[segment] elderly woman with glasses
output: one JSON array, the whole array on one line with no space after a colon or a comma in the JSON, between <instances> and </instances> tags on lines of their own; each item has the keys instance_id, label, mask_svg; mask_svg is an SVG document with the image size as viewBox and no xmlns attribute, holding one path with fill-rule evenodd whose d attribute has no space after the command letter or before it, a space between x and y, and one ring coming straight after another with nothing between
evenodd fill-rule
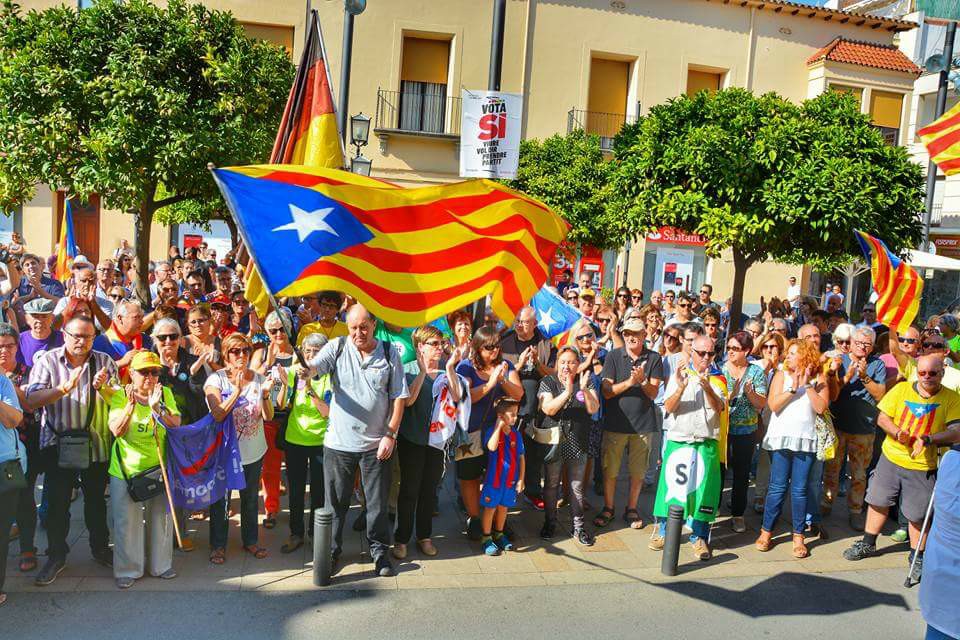
<instances>
[{"instance_id":1,"label":"elderly woman with glasses","mask_svg":"<svg viewBox=\"0 0 960 640\"><path fill-rule=\"evenodd\" d=\"M727 360L722 369L727 382L729 413L729 427L727 445L727 465L733 471L731 509L733 530L738 533L744 532L746 527L743 515L746 508L750 469L757 444L756 436L759 424L759 414L766 405L767 381L762 367L748 361L747 357L753 348L753 339L746 331L739 331L728 337L726 346Z\"/></svg>"},{"instance_id":2,"label":"elderly woman with glasses","mask_svg":"<svg viewBox=\"0 0 960 640\"><path fill-rule=\"evenodd\" d=\"M280 507L281 468L284 452L278 445L277 440L281 425L287 421L288 412L279 408L278 390L284 385L287 375L286 368L290 367L294 360L294 351L283 325L281 317L277 311L273 311L266 318L264 326L269 337L269 343L265 349L259 349L251 358L251 368L258 373L274 381L274 390L271 399L275 407L274 418L264 422L264 433L267 443L267 452L263 458L262 479L264 494L264 507L266 514L262 525L268 529L275 528Z\"/></svg>"},{"instance_id":3,"label":"elderly woman with glasses","mask_svg":"<svg viewBox=\"0 0 960 640\"><path fill-rule=\"evenodd\" d=\"M847 323L840 323L832 333L832 339L835 348L825 354L829 357L836 357L850 354L853 333L856 328L853 324Z\"/></svg>"},{"instance_id":4,"label":"elderly woman with glasses","mask_svg":"<svg viewBox=\"0 0 960 640\"><path fill-rule=\"evenodd\" d=\"M181 419L175 399L170 389L160 384L159 379L163 368L158 354L142 350L133 357L130 366L130 384L118 390L105 384L106 375L99 376L93 381L109 404L109 429L115 438L108 472L110 477L110 496L113 518L113 569L117 588L127 589L148 570L151 575L165 579L171 579L177 576L172 567L173 543L173 525L165 493L161 493L145 501L135 501L128 492L127 478L158 468L165 447L166 429L179 426Z\"/></svg>"},{"instance_id":5,"label":"elderly woman with glasses","mask_svg":"<svg viewBox=\"0 0 960 640\"><path fill-rule=\"evenodd\" d=\"M212 417L219 422L231 415L237 435L246 488L240 491L241 538L244 551L258 559L266 558L268 551L258 545L258 509L261 466L267 447L263 424L274 417L274 404L271 399L272 383L250 368L251 342L244 334L235 333L224 338L222 346L226 367L209 376L203 388ZM210 542L212 550L209 560L214 564L224 564L228 530L227 505L229 491L227 496L210 506Z\"/></svg>"},{"instance_id":6,"label":"elderly woman with glasses","mask_svg":"<svg viewBox=\"0 0 960 640\"><path fill-rule=\"evenodd\" d=\"M460 484L461 494L468 517L468 536L478 538L481 534L480 515L480 486L486 460L486 456L481 443L483 433L495 425L497 415L493 408L497 399L505 395L519 401L524 393L518 373L512 363L504 359L500 347L500 333L494 328L485 325L476 331L472 345L472 358L462 360L455 370L469 382L472 406L468 431L471 440L469 451L457 453L461 456L457 461L457 474Z\"/></svg>"},{"instance_id":7,"label":"elderly woman with glasses","mask_svg":"<svg viewBox=\"0 0 960 640\"><path fill-rule=\"evenodd\" d=\"M187 314L187 325L189 333L183 340L183 344L189 354L199 357L206 356L203 367L209 375L222 367L222 354L221 339L214 333L210 309L206 304L199 304L191 307Z\"/></svg>"},{"instance_id":8,"label":"elderly woman with glasses","mask_svg":"<svg viewBox=\"0 0 960 640\"><path fill-rule=\"evenodd\" d=\"M588 439L594 416L599 412L601 388L599 377L588 368L583 368L580 352L575 348L567 346L559 351L556 363L556 372L541 380L538 395L540 408L544 415L543 429L557 429L559 438L559 453L555 459L545 463L544 473L545 520L540 536L550 540L555 534L558 513L557 502L561 474L565 473L569 481L569 499L573 520L573 537L580 544L591 547L594 543L593 535L585 528L584 505L584 479L588 458Z\"/></svg>"}]
</instances>

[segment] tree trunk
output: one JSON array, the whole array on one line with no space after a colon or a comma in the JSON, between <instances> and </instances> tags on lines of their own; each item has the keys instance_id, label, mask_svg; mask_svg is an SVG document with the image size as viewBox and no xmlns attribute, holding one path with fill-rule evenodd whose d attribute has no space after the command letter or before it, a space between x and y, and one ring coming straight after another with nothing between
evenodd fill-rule
<instances>
[{"instance_id":1,"label":"tree trunk","mask_svg":"<svg viewBox=\"0 0 960 640\"><path fill-rule=\"evenodd\" d=\"M231 238L231 247L235 250L238 246L238 238L239 234L238 229L236 223L229 213L223 217L223 220L228 227L230 232Z\"/></svg>"},{"instance_id":2,"label":"tree trunk","mask_svg":"<svg viewBox=\"0 0 960 640\"><path fill-rule=\"evenodd\" d=\"M753 263L739 248L734 247L733 250L734 273L732 299L728 331L729 335L741 329L741 318L743 303L743 298L745 283L745 278L748 270Z\"/></svg>"},{"instance_id":3,"label":"tree trunk","mask_svg":"<svg viewBox=\"0 0 960 640\"><path fill-rule=\"evenodd\" d=\"M134 212L134 248L136 255L137 280L135 290L135 295L145 309L149 308L151 302L149 276L149 259L151 226L154 213L154 203L152 198L141 204L140 209Z\"/></svg>"}]
</instances>

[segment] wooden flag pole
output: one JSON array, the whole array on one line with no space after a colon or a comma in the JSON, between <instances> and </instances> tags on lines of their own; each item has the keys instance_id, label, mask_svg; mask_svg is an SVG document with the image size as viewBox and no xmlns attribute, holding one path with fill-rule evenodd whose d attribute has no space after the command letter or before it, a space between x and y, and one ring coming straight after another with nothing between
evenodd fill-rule
<instances>
[{"instance_id":1,"label":"wooden flag pole","mask_svg":"<svg viewBox=\"0 0 960 640\"><path fill-rule=\"evenodd\" d=\"M154 433L159 462L167 501L173 523L177 546L182 548L182 538L177 520L176 514L169 482L169 477L166 471L166 466L164 462L164 456L159 444L159 440L156 437L156 428ZM162 425L166 430L166 426L155 416L154 420Z\"/></svg>"}]
</instances>

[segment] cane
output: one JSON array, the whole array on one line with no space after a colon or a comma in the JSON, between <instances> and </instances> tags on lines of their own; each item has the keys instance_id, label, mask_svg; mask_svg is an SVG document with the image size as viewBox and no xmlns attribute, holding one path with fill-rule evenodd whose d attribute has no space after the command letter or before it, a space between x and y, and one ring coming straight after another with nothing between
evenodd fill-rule
<instances>
[{"instance_id":1,"label":"cane","mask_svg":"<svg viewBox=\"0 0 960 640\"><path fill-rule=\"evenodd\" d=\"M914 555L909 567L908 574L904 582L904 587L909 589L919 582L914 582L911 578L914 567L920 554L920 550L923 546L925 537L927 533L929 521L932 511L934 500L934 493L932 490L926 511L918 541L917 547L914 552Z\"/></svg>"},{"instance_id":2,"label":"cane","mask_svg":"<svg viewBox=\"0 0 960 640\"><path fill-rule=\"evenodd\" d=\"M164 457L155 429L154 436L165 491L173 525L178 548L182 548L182 539L177 520L176 511L174 505L169 483L169 478L164 461ZM166 427L156 414L154 414L154 420L166 429Z\"/></svg>"}]
</instances>

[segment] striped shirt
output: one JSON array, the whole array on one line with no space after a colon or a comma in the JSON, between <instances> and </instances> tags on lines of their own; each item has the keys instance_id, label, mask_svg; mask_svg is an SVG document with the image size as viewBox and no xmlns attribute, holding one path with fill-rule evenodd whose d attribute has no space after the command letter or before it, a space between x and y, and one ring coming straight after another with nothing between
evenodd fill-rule
<instances>
[{"instance_id":1,"label":"striped shirt","mask_svg":"<svg viewBox=\"0 0 960 640\"><path fill-rule=\"evenodd\" d=\"M43 407L42 412L40 439L40 449L56 445L56 433L74 429L84 429L91 397L95 403L90 429L93 448L92 461L97 462L107 462L110 456L111 437L108 426L108 405L92 387L93 376L105 366L112 377L117 376L117 368L110 356L99 351L90 351L89 361L93 368L82 375L76 388L69 394ZM37 357L30 374L27 394L58 387L66 382L74 370L67 361L64 347L58 347Z\"/></svg>"}]
</instances>

